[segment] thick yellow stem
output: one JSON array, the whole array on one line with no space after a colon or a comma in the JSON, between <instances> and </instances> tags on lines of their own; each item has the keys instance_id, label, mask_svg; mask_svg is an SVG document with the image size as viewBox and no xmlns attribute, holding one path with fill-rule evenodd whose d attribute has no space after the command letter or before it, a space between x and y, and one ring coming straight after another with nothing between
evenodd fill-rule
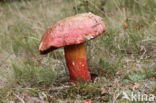
<instances>
[{"instance_id":1,"label":"thick yellow stem","mask_svg":"<svg viewBox=\"0 0 156 103\"><path fill-rule=\"evenodd\" d=\"M78 80L82 80L86 82L87 81L91 81L90 73L88 72L88 68L87 59L86 52L84 44L80 44L76 45L73 45L67 46L63 49L65 49L65 55L66 63L69 69L70 77L71 80L74 81Z\"/></svg>"}]
</instances>

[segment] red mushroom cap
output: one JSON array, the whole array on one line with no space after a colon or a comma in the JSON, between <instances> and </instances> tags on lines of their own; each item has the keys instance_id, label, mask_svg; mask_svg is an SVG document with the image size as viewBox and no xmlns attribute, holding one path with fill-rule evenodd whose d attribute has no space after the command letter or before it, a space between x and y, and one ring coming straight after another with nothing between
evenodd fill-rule
<instances>
[{"instance_id":1,"label":"red mushroom cap","mask_svg":"<svg viewBox=\"0 0 156 103\"><path fill-rule=\"evenodd\" d=\"M95 15L91 13L82 13L84 14L80 14L70 17L68 17L60 21L59 21L49 29L45 33L42 38L41 41L39 48L39 52L42 54L45 54L49 52L58 48L63 47L69 45L73 45L83 43L86 41L90 40L96 37L101 34L101 33L105 31L106 28L101 18L101 17Z\"/></svg>"}]
</instances>

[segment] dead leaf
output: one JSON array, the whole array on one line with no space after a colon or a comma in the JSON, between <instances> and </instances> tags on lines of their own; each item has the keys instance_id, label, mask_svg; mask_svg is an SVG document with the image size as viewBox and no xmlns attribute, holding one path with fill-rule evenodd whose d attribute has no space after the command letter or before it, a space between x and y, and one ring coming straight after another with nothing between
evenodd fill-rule
<instances>
[{"instance_id":1,"label":"dead leaf","mask_svg":"<svg viewBox=\"0 0 156 103\"><path fill-rule=\"evenodd\" d=\"M141 45L140 48L141 53L142 51L146 51L146 50L145 46Z\"/></svg>"},{"instance_id":2,"label":"dead leaf","mask_svg":"<svg viewBox=\"0 0 156 103\"><path fill-rule=\"evenodd\" d=\"M110 33L106 32L105 31L104 36L109 36L109 34Z\"/></svg>"},{"instance_id":3,"label":"dead leaf","mask_svg":"<svg viewBox=\"0 0 156 103\"><path fill-rule=\"evenodd\" d=\"M149 79L153 80L156 80L156 76L154 76Z\"/></svg>"},{"instance_id":4,"label":"dead leaf","mask_svg":"<svg viewBox=\"0 0 156 103\"><path fill-rule=\"evenodd\" d=\"M125 29L128 28L128 23L126 22L124 22L124 27Z\"/></svg>"},{"instance_id":5,"label":"dead leaf","mask_svg":"<svg viewBox=\"0 0 156 103\"><path fill-rule=\"evenodd\" d=\"M139 88L140 84L138 83L134 83L133 82L132 87L133 92L134 90Z\"/></svg>"},{"instance_id":6,"label":"dead leaf","mask_svg":"<svg viewBox=\"0 0 156 103\"><path fill-rule=\"evenodd\" d=\"M93 103L93 101L89 99L85 100L81 103Z\"/></svg>"},{"instance_id":7,"label":"dead leaf","mask_svg":"<svg viewBox=\"0 0 156 103\"><path fill-rule=\"evenodd\" d=\"M140 23L137 24L137 29L140 29L144 27L144 25Z\"/></svg>"}]
</instances>

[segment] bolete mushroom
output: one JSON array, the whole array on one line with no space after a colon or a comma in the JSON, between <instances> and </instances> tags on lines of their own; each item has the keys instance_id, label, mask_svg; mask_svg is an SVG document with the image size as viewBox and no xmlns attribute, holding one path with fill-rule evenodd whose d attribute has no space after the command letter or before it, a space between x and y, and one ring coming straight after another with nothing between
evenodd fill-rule
<instances>
[{"instance_id":1,"label":"bolete mushroom","mask_svg":"<svg viewBox=\"0 0 156 103\"><path fill-rule=\"evenodd\" d=\"M61 47L64 47L65 57L66 63L69 70L70 78L70 80L74 82L78 80L81 80L85 82L90 81L91 81L90 73L88 72L88 68L86 52L84 43L87 41L88 41L95 38L99 35L103 33L105 30L106 29L104 23L101 18L101 17L95 15L91 13L83 13L74 16L68 17L64 19L59 21L55 24L49 29L45 33L42 38L40 44L39 49L39 53L41 54L45 54L49 53L49 52Z\"/></svg>"}]
</instances>

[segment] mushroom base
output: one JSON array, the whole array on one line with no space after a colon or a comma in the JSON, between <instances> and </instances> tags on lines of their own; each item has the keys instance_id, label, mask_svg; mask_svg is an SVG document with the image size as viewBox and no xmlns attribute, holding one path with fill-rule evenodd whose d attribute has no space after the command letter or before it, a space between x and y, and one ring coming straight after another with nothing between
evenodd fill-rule
<instances>
[{"instance_id":1,"label":"mushroom base","mask_svg":"<svg viewBox=\"0 0 156 103\"><path fill-rule=\"evenodd\" d=\"M90 72L89 74L87 60L86 52L84 44L79 44L77 45L73 45L67 46L64 48L65 52L65 57L67 66L69 69L70 77L71 81L85 81L83 82L91 81Z\"/></svg>"}]
</instances>

